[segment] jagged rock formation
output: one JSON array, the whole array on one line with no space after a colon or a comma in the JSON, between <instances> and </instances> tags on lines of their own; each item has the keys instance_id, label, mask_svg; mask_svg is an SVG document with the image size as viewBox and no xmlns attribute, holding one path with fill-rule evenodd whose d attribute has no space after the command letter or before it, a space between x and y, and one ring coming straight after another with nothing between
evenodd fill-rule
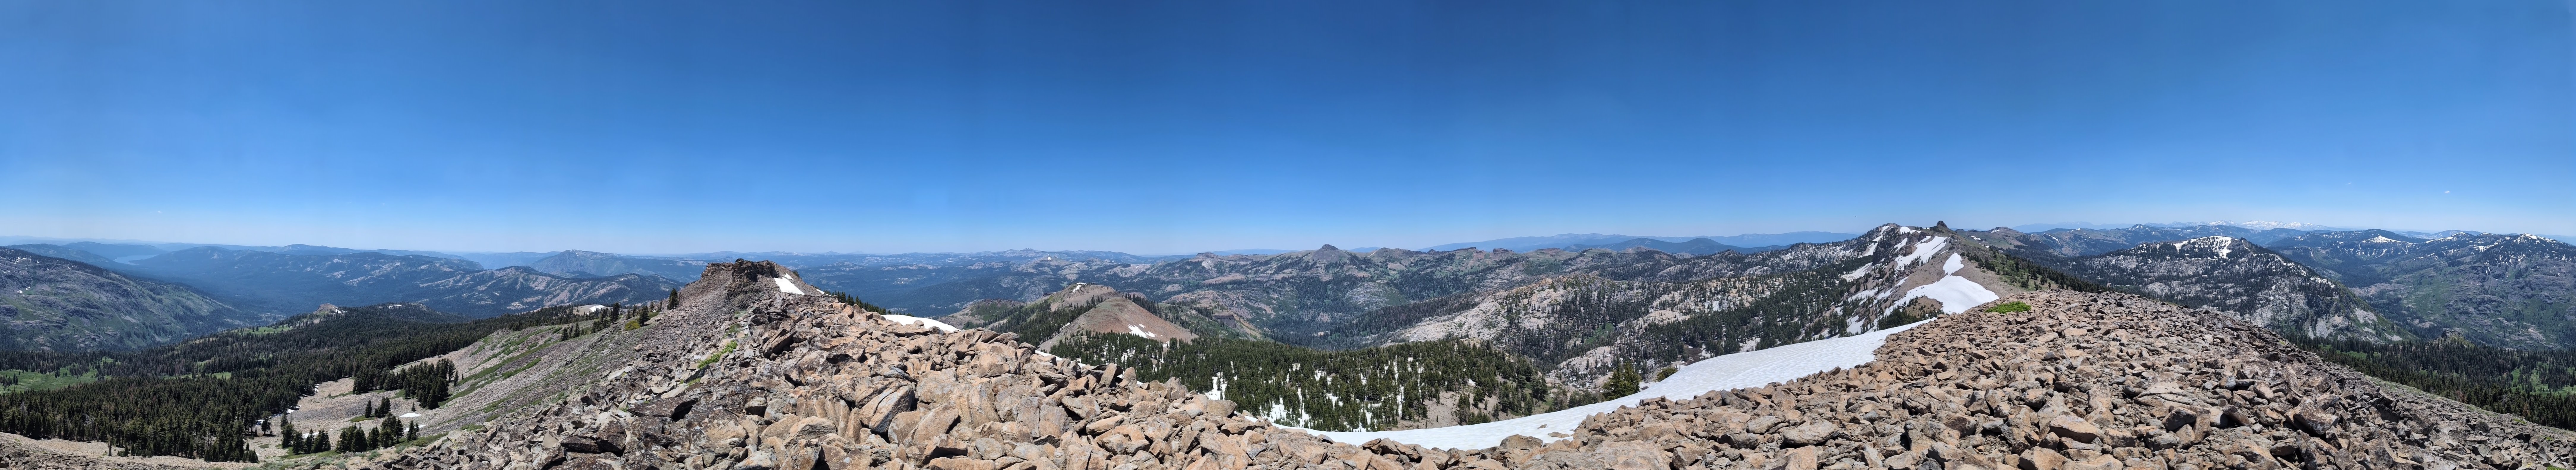
<instances>
[{"instance_id":1,"label":"jagged rock formation","mask_svg":"<svg viewBox=\"0 0 2576 470\"><path fill-rule=\"evenodd\" d=\"M2190 307L2210 307L2282 332L2320 338L2392 341L2413 337L2406 329L2374 313L2369 305L2343 285L2267 249L2241 239L2213 236L2172 242L2148 242L2135 247L2094 256L2066 259L2056 264L2069 273L2119 289L2130 290Z\"/></svg>"},{"instance_id":2,"label":"jagged rock formation","mask_svg":"<svg viewBox=\"0 0 2576 470\"><path fill-rule=\"evenodd\" d=\"M8 327L0 330L0 349L66 351L132 348L171 342L224 329L251 326L276 318L247 314L189 287L130 276L93 265L14 249L0 248L0 320Z\"/></svg>"},{"instance_id":3,"label":"jagged rock formation","mask_svg":"<svg viewBox=\"0 0 2576 470\"><path fill-rule=\"evenodd\" d=\"M1013 335L973 329L950 333L890 321L821 296L786 294L757 273L779 269L757 262L711 264L707 278L735 281L692 284L685 304L656 325L670 340L637 343L634 360L597 381L568 388L564 401L528 408L479 430L452 432L433 443L346 462L352 468L576 469L633 468L817 469L912 468L971 470L1334 468L1346 469L1557 468L1688 469L1947 468L1951 469L2524 468L2568 463L2572 436L2434 399L2391 391L2291 347L2260 326L2133 296L2040 291L2009 297L2037 307L2023 314L1971 313L1949 316L1892 337L1870 364L1756 389L1710 392L1695 400L1661 401L1594 417L1562 435L1511 438L1498 448L1440 450L1387 441L1332 443L1302 432L1233 417L1233 405L1165 383L1133 381L1114 364L1087 365L1039 354Z\"/></svg>"}]
</instances>

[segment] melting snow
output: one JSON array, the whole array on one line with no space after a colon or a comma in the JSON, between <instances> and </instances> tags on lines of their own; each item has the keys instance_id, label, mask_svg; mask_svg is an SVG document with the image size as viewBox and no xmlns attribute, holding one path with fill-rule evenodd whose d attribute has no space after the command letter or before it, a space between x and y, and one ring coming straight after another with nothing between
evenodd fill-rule
<instances>
[{"instance_id":1,"label":"melting snow","mask_svg":"<svg viewBox=\"0 0 2576 470\"><path fill-rule=\"evenodd\" d=\"M805 293L798 288L794 286L792 282L786 278L773 278L781 292L792 294L799 295L805 295Z\"/></svg>"},{"instance_id":2,"label":"melting snow","mask_svg":"<svg viewBox=\"0 0 2576 470\"><path fill-rule=\"evenodd\" d=\"M1917 243L1912 252L1898 257L1893 264L1900 269L1911 266L1919 262L1927 261L1945 247L1948 239L1944 237L1935 236Z\"/></svg>"},{"instance_id":3,"label":"melting snow","mask_svg":"<svg viewBox=\"0 0 2576 470\"><path fill-rule=\"evenodd\" d=\"M887 314L881 316L890 321L899 323L920 325L939 330L943 332L956 332L957 328L948 324L933 319L893 314Z\"/></svg>"},{"instance_id":4,"label":"melting snow","mask_svg":"<svg viewBox=\"0 0 2576 470\"><path fill-rule=\"evenodd\" d=\"M1870 263L1862 266L1848 273L1840 275L1843 280L1850 281L1867 274L1869 270L1875 267L1875 263Z\"/></svg>"},{"instance_id":5,"label":"melting snow","mask_svg":"<svg viewBox=\"0 0 2576 470\"><path fill-rule=\"evenodd\" d=\"M414 412L415 413L406 413L398 417L400 418L416 418L422 416L418 413Z\"/></svg>"},{"instance_id":6,"label":"melting snow","mask_svg":"<svg viewBox=\"0 0 2576 470\"><path fill-rule=\"evenodd\" d=\"M2229 247L2231 238L2223 236L2210 236L2174 243L2172 245L2176 250L2181 250L2187 245L2198 242L2207 242L2215 249L2219 258L2225 258L2232 251Z\"/></svg>"},{"instance_id":7,"label":"melting snow","mask_svg":"<svg viewBox=\"0 0 2576 470\"><path fill-rule=\"evenodd\" d=\"M1962 255L1955 253L1944 262L1943 271L1945 275L1953 274L1963 267Z\"/></svg>"},{"instance_id":8,"label":"melting snow","mask_svg":"<svg viewBox=\"0 0 2576 470\"><path fill-rule=\"evenodd\" d=\"M1379 438L1434 448L1455 449L1479 449L1497 446L1506 436L1525 435L1551 442L1564 439L1547 433L1575 429L1589 416L1635 405L1648 398L1691 399L1709 391L1752 387L1790 380L1838 368L1848 368L1872 361L1874 352L1889 335L1922 324L1918 323L1847 337L1825 339L1715 357L1685 366L1668 379L1653 383L1637 394L1554 412L1482 424L1410 430L1359 432L1328 432L1281 426L1327 437L1335 442L1360 443ZM1273 411L1272 416L1286 415L1280 411Z\"/></svg>"},{"instance_id":9,"label":"melting snow","mask_svg":"<svg viewBox=\"0 0 2576 470\"><path fill-rule=\"evenodd\" d=\"M1140 337L1148 339L1154 339L1159 335L1146 331L1139 325L1132 324L1128 326L1128 333Z\"/></svg>"},{"instance_id":10,"label":"melting snow","mask_svg":"<svg viewBox=\"0 0 2576 470\"><path fill-rule=\"evenodd\" d=\"M1972 307L1997 299L2001 297L1979 284L1960 276L1945 276L1935 282L1911 289L1901 298L1889 305L1887 311L1891 312L1895 309L1918 297L1929 297L1942 303L1940 310L1947 315L1963 312Z\"/></svg>"}]
</instances>

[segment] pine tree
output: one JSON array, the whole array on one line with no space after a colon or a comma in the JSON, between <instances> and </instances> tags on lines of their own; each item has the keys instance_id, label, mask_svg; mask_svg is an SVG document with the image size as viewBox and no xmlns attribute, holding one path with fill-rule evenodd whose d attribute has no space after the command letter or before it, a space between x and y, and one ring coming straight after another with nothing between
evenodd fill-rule
<instances>
[{"instance_id":1,"label":"pine tree","mask_svg":"<svg viewBox=\"0 0 2576 470\"><path fill-rule=\"evenodd\" d=\"M379 448L390 447L400 442L404 433L403 422L398 418L388 418L379 426L378 435L375 447Z\"/></svg>"},{"instance_id":2,"label":"pine tree","mask_svg":"<svg viewBox=\"0 0 2576 470\"><path fill-rule=\"evenodd\" d=\"M297 450L301 448L301 437L291 421L287 421L282 418L279 424L279 433L281 437L279 448L284 449L290 454L301 453Z\"/></svg>"},{"instance_id":3,"label":"pine tree","mask_svg":"<svg viewBox=\"0 0 2576 470\"><path fill-rule=\"evenodd\" d=\"M668 309L676 307L680 301L680 295L677 289L675 288L670 290L668 299L662 308Z\"/></svg>"},{"instance_id":4,"label":"pine tree","mask_svg":"<svg viewBox=\"0 0 2576 470\"><path fill-rule=\"evenodd\" d=\"M1627 396L1637 392L1641 382L1641 377L1634 365L1622 362L1610 376L1603 386L1604 399Z\"/></svg>"}]
</instances>

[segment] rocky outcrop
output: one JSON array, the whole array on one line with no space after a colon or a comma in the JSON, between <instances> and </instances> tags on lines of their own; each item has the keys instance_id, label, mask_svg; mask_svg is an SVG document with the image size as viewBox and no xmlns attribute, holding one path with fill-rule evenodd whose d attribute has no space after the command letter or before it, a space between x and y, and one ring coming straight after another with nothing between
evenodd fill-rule
<instances>
[{"instance_id":1,"label":"rocky outcrop","mask_svg":"<svg viewBox=\"0 0 2576 470\"><path fill-rule=\"evenodd\" d=\"M1115 364L1088 365L1045 355L1011 334L969 329L952 333L897 322L821 297L760 290L759 263L719 263L707 274L745 277L728 288L692 286L686 303L653 324L666 339L633 344L633 360L590 384L569 387L561 401L523 410L476 430L452 432L427 445L344 462L352 468L567 469L716 468L744 470L894 468L957 470L1238 470L1248 468L1422 469L1587 468L1652 469L1984 468L2000 470L2290 468L2521 468L2569 462L2569 435L2429 398L2388 392L2358 374L2319 362L2259 326L2121 294L2026 293L2008 297L2037 307L2022 314L1964 313L1892 336L1871 364L1755 389L1713 391L1691 400L1659 400L1590 418L1569 433L1511 438L1490 449L1431 449L1394 442L1338 443L1239 417L1232 405L1165 382L1141 382Z\"/></svg>"}]
</instances>

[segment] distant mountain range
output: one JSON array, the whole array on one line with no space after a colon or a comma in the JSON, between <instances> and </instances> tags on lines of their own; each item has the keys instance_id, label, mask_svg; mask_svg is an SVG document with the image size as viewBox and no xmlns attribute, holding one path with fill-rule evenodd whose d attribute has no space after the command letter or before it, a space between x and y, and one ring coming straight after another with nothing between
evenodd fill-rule
<instances>
[{"instance_id":1,"label":"distant mountain range","mask_svg":"<svg viewBox=\"0 0 2576 470\"><path fill-rule=\"evenodd\" d=\"M482 317L558 304L645 301L696 277L708 263L757 258L796 270L807 283L915 315L944 315L985 299L1035 302L1074 283L1092 283L1178 305L1222 307L1258 328L1245 334L1303 343L1358 334L1356 330L1333 333L1350 317L1581 272L1622 279L1642 270L1666 270L1665 280L1815 268L1796 244L1841 245L1868 234L1796 232L1715 237L1645 237L1593 234L1522 237L1449 244L1422 251L1396 249L1238 250L1189 256L1151 256L1116 252L1015 250L974 253L851 254L847 253L719 252L653 256L581 251L454 254L405 250L363 250L310 245L255 247L198 244L86 241L12 246L33 254L99 267L138 280L183 285L248 317L300 313L320 304L362 305L414 301L444 311ZM2370 319L2330 308L2361 298L2364 312L2405 326L2394 331L2374 326L2350 331L2425 336L2458 333L2482 342L2522 345L2576 344L2576 326L2544 318L2563 309L2547 276L2517 275L2515 269L2553 269L2548 248L2511 263L2415 246L2431 241L2506 237L2456 231L2370 233L2408 244L2401 254L2443 261L2383 262L2365 248L2296 246L2350 233L2300 230L2312 223L2230 222L2199 225L2135 224L2118 228L2003 229L1957 233L2077 277L2195 305L2244 310L2252 317L2328 328L2315 332L2343 332ZM2258 263L2118 252L2207 236L2241 240L2302 267L2268 271ZM2269 291L2170 290L2174 282L2201 283L2220 278L2267 284ZM1387 260L1348 265L1323 258ZM2453 268L2491 265L2499 274ZM2322 288L2306 278L2327 279L2338 286ZM1730 258L1685 261L1730 252ZM2558 243L2538 236L2514 240ZM2482 313L2443 317L2445 311ZM1741 267L1703 272L1721 264ZM1447 255L1473 245L1481 250Z\"/></svg>"},{"instance_id":2,"label":"distant mountain range","mask_svg":"<svg viewBox=\"0 0 2576 470\"><path fill-rule=\"evenodd\" d=\"M260 325L284 316L246 313L191 287L112 271L85 262L16 249L0 248L0 319L7 327L0 330L0 349L66 351L134 348L176 341L229 328Z\"/></svg>"},{"instance_id":3,"label":"distant mountain range","mask_svg":"<svg viewBox=\"0 0 2576 470\"><path fill-rule=\"evenodd\" d=\"M1471 242L1443 244L1426 248L1425 251L1446 251L1473 247L1487 250L1498 249L1525 251L1547 248L1576 249L1583 246L1604 247L1629 243L1641 238L1659 242L1687 243L1697 239L1705 239L1712 243L1738 247L1760 247L1792 245L1798 243L1826 243L1847 240L1859 234L1813 231L1802 231L1777 234L1747 234L1731 236L1645 236L1590 234L1564 234L1536 237L1517 237Z\"/></svg>"}]
</instances>

